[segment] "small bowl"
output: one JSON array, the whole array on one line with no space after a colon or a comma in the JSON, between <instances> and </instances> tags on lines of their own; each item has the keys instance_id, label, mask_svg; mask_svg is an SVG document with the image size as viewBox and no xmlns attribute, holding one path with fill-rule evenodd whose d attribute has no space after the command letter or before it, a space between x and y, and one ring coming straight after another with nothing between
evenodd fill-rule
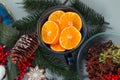
<instances>
[{"instance_id":1,"label":"small bowl","mask_svg":"<svg viewBox=\"0 0 120 80\"><path fill-rule=\"evenodd\" d=\"M68 53L72 53L73 52L80 47L80 46L84 41L86 37L87 33L87 29L85 23L85 22L81 14L76 10L70 7L62 6L56 6L54 7L53 7L45 11L41 16L38 22L37 27L37 33L39 38L40 46L44 47L47 51L54 54L59 54L57 55L61 54L59 55L63 54L63 55ZM79 14L83 22L83 24L82 28L80 32L82 33L82 40L76 48L74 49L62 52L58 52L51 50L49 46L43 42L43 40L41 38L41 30L42 26L45 22L46 20L47 22L48 16L53 12L57 10L62 10L66 12L69 11L75 12Z\"/></svg>"},{"instance_id":2,"label":"small bowl","mask_svg":"<svg viewBox=\"0 0 120 80\"><path fill-rule=\"evenodd\" d=\"M89 53L87 53L90 47L94 44L100 42L106 42L110 40L112 40L113 44L118 45L120 46L120 34L112 32L105 32L97 34L90 38L85 42L84 43L81 47L78 53L77 62L77 69L79 77L79 80L91 80L88 78L88 74L86 70L86 66L85 68L86 64L87 60L86 61L88 54Z\"/></svg>"}]
</instances>

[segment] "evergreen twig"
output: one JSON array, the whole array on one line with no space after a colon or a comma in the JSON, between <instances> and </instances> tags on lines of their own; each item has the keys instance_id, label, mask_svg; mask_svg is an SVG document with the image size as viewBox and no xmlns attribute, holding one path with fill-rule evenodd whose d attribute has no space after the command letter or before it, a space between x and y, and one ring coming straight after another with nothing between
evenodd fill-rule
<instances>
[{"instance_id":1,"label":"evergreen twig","mask_svg":"<svg viewBox=\"0 0 120 80\"><path fill-rule=\"evenodd\" d=\"M105 31L104 23L105 24L107 23L104 21L104 17L103 16L99 14L95 11L89 7L79 0L72 0L71 3L71 7L73 7L79 11L83 16L85 19L87 25L88 31L88 38L89 38L94 35L101 32Z\"/></svg>"},{"instance_id":2,"label":"evergreen twig","mask_svg":"<svg viewBox=\"0 0 120 80\"><path fill-rule=\"evenodd\" d=\"M8 61L7 64L6 71L8 76L8 80L14 80L17 76L18 72L17 67L17 65L12 63L10 57L8 57L7 60Z\"/></svg>"},{"instance_id":3,"label":"evergreen twig","mask_svg":"<svg viewBox=\"0 0 120 80\"><path fill-rule=\"evenodd\" d=\"M79 0L72 0L71 3L72 4L71 7L73 7L79 11L84 17L87 23L94 25L103 25L105 23L104 18L103 16L97 13L95 12L97 11L95 11L89 7Z\"/></svg>"},{"instance_id":4,"label":"evergreen twig","mask_svg":"<svg viewBox=\"0 0 120 80\"><path fill-rule=\"evenodd\" d=\"M67 64L66 66L66 63L63 62L58 59L55 58L57 57L55 57L52 55L51 55L45 51L46 50L41 47L40 46L35 54L35 59L33 63L35 64L36 62L36 65L43 66L41 67L47 68L53 72L54 73L64 76L65 80L77 80L78 76L77 78L77 71L75 67L72 69L69 68ZM71 78L70 76L71 74Z\"/></svg>"},{"instance_id":5,"label":"evergreen twig","mask_svg":"<svg viewBox=\"0 0 120 80\"><path fill-rule=\"evenodd\" d=\"M96 34L101 33L99 32L104 32L105 30L104 24L103 26L98 25L94 26L91 25L91 27L88 27L88 31L89 29L87 37L89 38ZM91 28L92 27L94 28Z\"/></svg>"},{"instance_id":6,"label":"evergreen twig","mask_svg":"<svg viewBox=\"0 0 120 80\"><path fill-rule=\"evenodd\" d=\"M40 17L42 12L48 8L53 6L61 4L59 1L60 0L24 0L24 2L23 3L25 8L30 11L33 10L31 11L36 11L30 15L26 16L28 17L24 17L20 20L16 20L18 21L14 22L12 26L16 28L16 29L20 31L20 34L24 34L34 32L36 31L36 26L38 25L36 25L38 20Z\"/></svg>"},{"instance_id":7,"label":"evergreen twig","mask_svg":"<svg viewBox=\"0 0 120 80\"><path fill-rule=\"evenodd\" d=\"M7 46L8 47L13 46L18 39L19 37L19 31L14 28L13 28L10 26L12 25L8 26L4 24L0 24L0 42Z\"/></svg>"},{"instance_id":8,"label":"evergreen twig","mask_svg":"<svg viewBox=\"0 0 120 80\"><path fill-rule=\"evenodd\" d=\"M36 12L26 17L24 17L20 20L17 20L17 21L13 23L12 27L14 27L21 32L20 33L20 34L24 34L28 33L35 32L37 27L37 22L42 12L38 11L39 12Z\"/></svg>"},{"instance_id":9,"label":"evergreen twig","mask_svg":"<svg viewBox=\"0 0 120 80\"><path fill-rule=\"evenodd\" d=\"M58 5L59 5L63 4L58 0L24 0L23 5L24 3L24 8L26 8L28 10L33 10L31 11L38 10L45 10L50 7Z\"/></svg>"},{"instance_id":10,"label":"evergreen twig","mask_svg":"<svg viewBox=\"0 0 120 80\"><path fill-rule=\"evenodd\" d=\"M40 65L42 65L42 67L48 68L52 69L53 72L54 70L55 67L57 69L64 70L66 69L64 68L68 69L68 66L59 60L55 58L55 57L50 55L46 50L45 52L45 49L41 47L40 46L35 54L35 61L34 59L35 62L33 63L36 63ZM55 64L60 63L57 65ZM55 70L55 72L56 72L56 71ZM53 67L54 67L54 68L53 68Z\"/></svg>"}]
</instances>

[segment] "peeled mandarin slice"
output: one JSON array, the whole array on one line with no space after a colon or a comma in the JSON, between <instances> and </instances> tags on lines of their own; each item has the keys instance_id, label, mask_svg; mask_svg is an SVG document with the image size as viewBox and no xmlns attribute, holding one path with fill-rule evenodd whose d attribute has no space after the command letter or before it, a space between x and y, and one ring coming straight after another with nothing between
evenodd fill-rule
<instances>
[{"instance_id":1,"label":"peeled mandarin slice","mask_svg":"<svg viewBox=\"0 0 120 80\"><path fill-rule=\"evenodd\" d=\"M79 15L75 12L67 12L61 16L60 19L60 26L62 30L66 27L73 26L74 26L80 31L82 27L82 21Z\"/></svg>"},{"instance_id":2,"label":"peeled mandarin slice","mask_svg":"<svg viewBox=\"0 0 120 80\"><path fill-rule=\"evenodd\" d=\"M71 27L67 27L63 29L60 35L59 42L62 47L68 50L72 49L76 47L77 47L81 40L82 36L80 32L73 26L69 26Z\"/></svg>"},{"instance_id":3,"label":"peeled mandarin slice","mask_svg":"<svg viewBox=\"0 0 120 80\"><path fill-rule=\"evenodd\" d=\"M46 21L42 27L41 33L42 39L46 44L57 44L55 43L59 42L59 28L57 24L53 21Z\"/></svg>"},{"instance_id":4,"label":"peeled mandarin slice","mask_svg":"<svg viewBox=\"0 0 120 80\"><path fill-rule=\"evenodd\" d=\"M61 10L57 10L57 11L52 12L48 18L48 20L50 20L54 21L58 23L61 16L61 14L62 16L65 12Z\"/></svg>"},{"instance_id":5,"label":"peeled mandarin slice","mask_svg":"<svg viewBox=\"0 0 120 80\"><path fill-rule=\"evenodd\" d=\"M62 47L61 46L58 42L57 44L52 44L50 45L51 49L58 52L62 52L66 50Z\"/></svg>"}]
</instances>

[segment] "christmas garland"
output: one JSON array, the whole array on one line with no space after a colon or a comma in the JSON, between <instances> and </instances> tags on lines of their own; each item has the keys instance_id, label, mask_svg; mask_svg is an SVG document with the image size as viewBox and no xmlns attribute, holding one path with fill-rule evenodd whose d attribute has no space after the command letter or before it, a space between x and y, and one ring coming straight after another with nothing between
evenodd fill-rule
<instances>
[{"instance_id":1,"label":"christmas garland","mask_svg":"<svg viewBox=\"0 0 120 80\"><path fill-rule=\"evenodd\" d=\"M28 0L24 0L22 4L23 4L25 9L31 14L26 17L24 17L20 20L15 21L13 24L8 27L9 26L3 25L1 26L0 33L0 42L4 43L7 47L13 47L18 39L19 39L21 35L33 33L36 33L36 26L37 22L43 11L51 7L59 5L64 5L72 7L79 11L83 16L84 17L87 24L88 29L88 33L89 35L87 36L88 38L100 32L101 32L105 31L105 27L104 24L106 24L106 23L103 16L97 13L92 9L85 5L85 4L78 0L71 0L69 5L68 3L67 5L67 0L63 3L60 2L60 0ZM44 68L48 68L51 71L56 74L62 75L63 76L65 80L78 80L78 79L76 67L75 65L73 68L69 68L65 63L57 58L53 55L49 54L49 52L45 51L45 49L41 47L38 47L38 48L34 55L35 57L35 58L32 63L32 65L34 68L37 64L40 67ZM13 80L17 77L18 69L16 65L11 63L10 60L10 58L8 58L8 64L10 65L7 65L7 71L9 80ZM9 34L10 33L12 34ZM9 42L10 41L12 42Z\"/></svg>"}]
</instances>

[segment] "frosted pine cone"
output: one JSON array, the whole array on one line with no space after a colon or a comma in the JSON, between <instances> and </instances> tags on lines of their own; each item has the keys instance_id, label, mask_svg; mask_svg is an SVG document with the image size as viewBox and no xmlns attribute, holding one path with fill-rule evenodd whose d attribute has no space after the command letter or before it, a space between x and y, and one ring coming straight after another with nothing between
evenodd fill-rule
<instances>
[{"instance_id":1,"label":"frosted pine cone","mask_svg":"<svg viewBox=\"0 0 120 80\"><path fill-rule=\"evenodd\" d=\"M21 36L21 38L20 38L12 49L11 52L11 59L12 63L16 63L14 64L19 63L26 60L28 57L32 56L38 47L38 42L36 34L30 34L26 35Z\"/></svg>"}]
</instances>

